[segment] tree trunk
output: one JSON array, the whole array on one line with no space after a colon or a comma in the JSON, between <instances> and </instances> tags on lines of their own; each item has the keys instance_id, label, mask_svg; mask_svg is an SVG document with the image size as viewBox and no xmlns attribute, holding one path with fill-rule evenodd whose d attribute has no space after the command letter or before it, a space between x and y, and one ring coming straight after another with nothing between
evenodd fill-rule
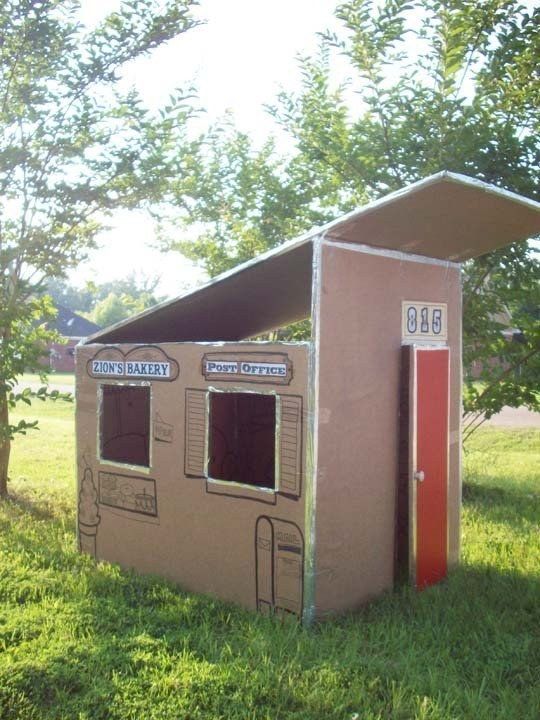
<instances>
[{"instance_id":1,"label":"tree trunk","mask_svg":"<svg viewBox=\"0 0 540 720\"><path fill-rule=\"evenodd\" d=\"M0 394L0 497L5 497L7 494L7 486L9 462L11 446L11 442L8 435L9 415L9 408L5 392Z\"/></svg>"}]
</instances>

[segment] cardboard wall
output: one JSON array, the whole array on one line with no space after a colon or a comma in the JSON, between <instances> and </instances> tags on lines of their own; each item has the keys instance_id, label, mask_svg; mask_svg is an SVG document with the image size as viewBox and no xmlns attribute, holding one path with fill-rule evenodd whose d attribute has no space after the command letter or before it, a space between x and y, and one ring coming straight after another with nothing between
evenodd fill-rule
<instances>
[{"instance_id":1,"label":"cardboard wall","mask_svg":"<svg viewBox=\"0 0 540 720\"><path fill-rule=\"evenodd\" d=\"M303 601L304 525L303 487L305 468L306 427L307 345L252 343L210 344L168 343L157 346L136 345L90 345L77 347L76 394L79 532L80 548L96 557L175 580L186 590L208 593L253 609L301 614ZM267 426L273 410L268 403L243 403L241 421L254 422L254 447L264 447L266 465L274 455L277 490L238 483L210 481L204 476L210 404L209 390L271 394L278 411L278 429L274 437L275 448L269 445ZM218 404L215 434L221 429L225 446L220 450L222 462L227 454L229 477L235 473L235 463L241 463L244 478L270 470L252 462L253 452L235 447L232 431L223 404ZM118 402L119 412L105 423L111 447L125 458L134 443L137 466L100 459L100 406ZM145 422L138 417L145 407L140 398L109 392L104 405L102 386L150 388L149 468L143 467L147 453L137 451L137 443L144 444Z\"/></svg>"},{"instance_id":2,"label":"cardboard wall","mask_svg":"<svg viewBox=\"0 0 540 720\"><path fill-rule=\"evenodd\" d=\"M315 535L316 582L315 601L317 615L352 609L393 586L396 498L399 452L399 408L402 331L402 301L446 303L448 310L448 344L451 350L450 443L449 492L449 554L451 562L456 562L459 550L459 508L460 504L459 463L460 392L461 382L460 333L461 313L459 268L428 262L414 262L382 254L370 254L323 243L322 255L319 343L319 395Z\"/></svg>"}]
</instances>

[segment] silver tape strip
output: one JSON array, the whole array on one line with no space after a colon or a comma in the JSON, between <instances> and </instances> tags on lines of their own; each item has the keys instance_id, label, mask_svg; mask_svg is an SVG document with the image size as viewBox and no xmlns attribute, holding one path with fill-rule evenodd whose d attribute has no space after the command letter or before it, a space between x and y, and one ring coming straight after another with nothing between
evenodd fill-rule
<instances>
[{"instance_id":1,"label":"silver tape strip","mask_svg":"<svg viewBox=\"0 0 540 720\"><path fill-rule=\"evenodd\" d=\"M457 538L455 562L459 564L461 553L461 519L462 497L462 490L463 478L462 474L463 464L463 447L462 428L463 406L463 334L462 327L463 297L462 293L463 277L463 273L460 274L459 306L456 310L458 319L458 349L459 367L457 380L459 389L459 409L458 432L458 468L457 466L458 499L457 527L453 528L454 536ZM446 507L451 508L450 503ZM450 367L450 378L452 377Z\"/></svg>"},{"instance_id":2,"label":"silver tape strip","mask_svg":"<svg viewBox=\"0 0 540 720\"><path fill-rule=\"evenodd\" d=\"M206 390L206 415L204 449L204 471L206 479L215 483L220 483L230 486L236 486L242 488L247 488L264 491L269 494L275 494L279 492L281 483L281 463L280 458L281 436L281 398L279 393L273 389L268 389L256 390L242 386L234 386L223 388L213 386L209 386ZM209 454L210 424L211 420L210 413L210 393L236 393L262 395L271 395L275 397L275 439L274 488L265 488L232 481L225 481L218 478L212 478L209 474Z\"/></svg>"},{"instance_id":3,"label":"silver tape strip","mask_svg":"<svg viewBox=\"0 0 540 720\"><path fill-rule=\"evenodd\" d=\"M414 479L414 474L417 469L417 365L416 356L417 348L414 344L411 348L409 376L409 418L410 422L409 431L409 474L408 478L409 496L409 578L411 586L416 588L417 542L417 484Z\"/></svg>"},{"instance_id":4,"label":"silver tape strip","mask_svg":"<svg viewBox=\"0 0 540 720\"><path fill-rule=\"evenodd\" d=\"M336 241L330 239L323 242L324 246L335 247L346 250L395 259L402 261L441 266L447 268L453 268L460 269L461 263L424 256L401 251L375 247L370 245L359 243Z\"/></svg>"},{"instance_id":5,"label":"silver tape strip","mask_svg":"<svg viewBox=\"0 0 540 720\"><path fill-rule=\"evenodd\" d=\"M205 477L208 478L209 474L209 464L210 460L209 456L210 428L210 394L215 388L210 387L206 389L205 400L205 420L204 443L203 453L204 451L203 472ZM186 432L186 428L184 428L184 432Z\"/></svg>"},{"instance_id":6,"label":"silver tape strip","mask_svg":"<svg viewBox=\"0 0 540 720\"><path fill-rule=\"evenodd\" d=\"M318 429L317 425L319 396L319 365L321 274L322 237L318 236L313 242L312 279L312 340L308 356L307 406L308 410L306 453L306 478L304 495L305 511L305 533L304 596L303 621L308 626L314 621L316 614L316 509L318 450Z\"/></svg>"}]
</instances>

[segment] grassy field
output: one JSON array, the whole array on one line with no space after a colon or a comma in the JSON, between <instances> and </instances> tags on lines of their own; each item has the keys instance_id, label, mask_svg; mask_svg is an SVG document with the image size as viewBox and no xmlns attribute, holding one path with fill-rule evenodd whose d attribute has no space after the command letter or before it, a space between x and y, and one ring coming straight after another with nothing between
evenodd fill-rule
<instances>
[{"instance_id":1,"label":"grassy field","mask_svg":"<svg viewBox=\"0 0 540 720\"><path fill-rule=\"evenodd\" d=\"M103 720L241 719L438 720L538 720L540 716L540 432L480 430L465 453L463 563L444 584L419 594L406 589L386 596L356 614L306 630L294 624L267 619L208 598L184 594L177 587L154 578L142 578L105 563L97 564L75 552L73 406L61 403L37 406L43 429L15 442L12 472L12 499L0 507L0 719Z\"/></svg>"},{"instance_id":2,"label":"grassy field","mask_svg":"<svg viewBox=\"0 0 540 720\"><path fill-rule=\"evenodd\" d=\"M54 386L56 384L74 386L75 380L74 373L60 372L50 372L47 377L47 383ZM21 388L34 385L43 385L39 375L35 373L26 373L18 379L18 383Z\"/></svg>"}]
</instances>

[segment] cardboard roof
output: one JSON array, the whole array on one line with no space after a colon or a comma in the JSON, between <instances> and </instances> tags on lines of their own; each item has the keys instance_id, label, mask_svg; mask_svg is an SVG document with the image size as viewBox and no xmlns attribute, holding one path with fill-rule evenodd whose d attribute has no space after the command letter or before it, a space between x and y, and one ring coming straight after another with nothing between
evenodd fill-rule
<instances>
[{"instance_id":1,"label":"cardboard roof","mask_svg":"<svg viewBox=\"0 0 540 720\"><path fill-rule=\"evenodd\" d=\"M465 176L444 171L422 180L311 231L231 270L181 297L167 301L90 336L86 342L114 343L119 342L232 341L251 337L310 315L311 303L312 244L314 237L322 237L329 241L360 244L448 261L461 262L540 233L540 203Z\"/></svg>"},{"instance_id":2,"label":"cardboard roof","mask_svg":"<svg viewBox=\"0 0 540 720\"><path fill-rule=\"evenodd\" d=\"M517 241L526 239L540 233L540 204L527 198L462 175L442 172L425 179L350 213L330 224L326 232L328 238L344 242L354 242L457 262L468 260Z\"/></svg>"},{"instance_id":3,"label":"cardboard roof","mask_svg":"<svg viewBox=\"0 0 540 720\"><path fill-rule=\"evenodd\" d=\"M179 298L165 302L91 336L85 341L104 343L133 342L138 343L228 341L239 340L255 336L273 328L280 327L309 316L311 309L312 243L307 239L300 242L289 243L232 270Z\"/></svg>"}]
</instances>

